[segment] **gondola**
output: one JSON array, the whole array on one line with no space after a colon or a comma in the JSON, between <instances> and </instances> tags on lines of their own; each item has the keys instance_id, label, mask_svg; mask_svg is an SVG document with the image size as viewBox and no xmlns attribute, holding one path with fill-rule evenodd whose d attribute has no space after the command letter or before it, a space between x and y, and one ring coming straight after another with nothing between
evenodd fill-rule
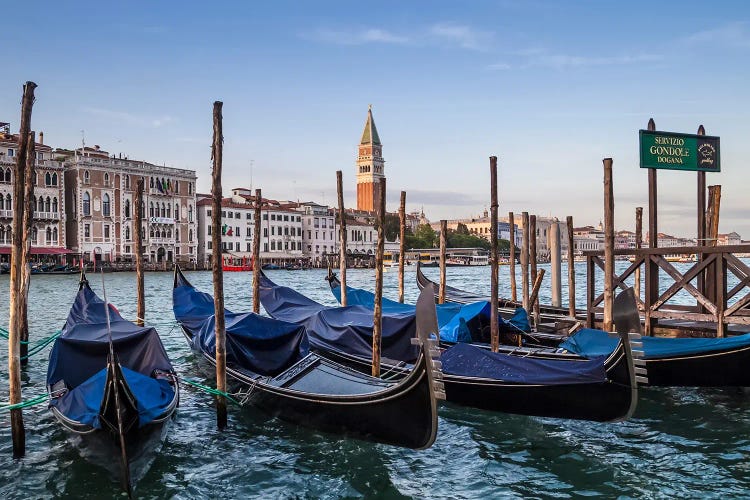
<instances>
[{"instance_id":1,"label":"gondola","mask_svg":"<svg viewBox=\"0 0 750 500\"><path fill-rule=\"evenodd\" d=\"M471 407L517 414L602 421L615 421L628 418L634 410L637 400L637 385L629 338L625 331L609 353L592 358L546 349L516 348L509 351L493 353L484 346L461 343L443 347L440 358L447 401ZM277 285L261 272L260 299L269 316L306 326L313 348L360 370L365 369L366 347L372 334L372 308L361 305L342 307L326 307L289 288ZM409 373L413 356L403 339L414 329L415 306L410 310L385 312L383 316L383 356L389 373L394 376ZM432 286L427 286L420 296L433 294ZM431 331L439 331L437 316Z\"/></svg>"},{"instance_id":2,"label":"gondola","mask_svg":"<svg viewBox=\"0 0 750 500\"><path fill-rule=\"evenodd\" d=\"M46 382L52 413L79 446L83 456L119 476L124 490L130 495L136 482L147 470L164 438L170 420L179 402L179 385L172 366L156 330L150 327L139 327L123 318L115 308L98 297L91 289L82 272L79 290L60 335L55 342L50 355Z\"/></svg>"},{"instance_id":3,"label":"gondola","mask_svg":"<svg viewBox=\"0 0 750 500\"><path fill-rule=\"evenodd\" d=\"M347 435L370 441L417 449L427 448L434 442L437 430L437 400L442 394L438 365L434 365L429 353L429 332L423 329L418 331L418 340L408 340L417 352L414 370L396 382L370 376L337 363L322 355L309 352L308 336L305 327L249 313L234 313L225 309L227 375L239 388L242 397L260 409L283 420L329 432ZM212 297L195 289L176 267L173 294L173 306L175 317L192 347L211 363L215 363L215 343L214 302ZM431 295L425 295L424 301L432 304Z\"/></svg>"},{"instance_id":4,"label":"gondola","mask_svg":"<svg viewBox=\"0 0 750 500\"><path fill-rule=\"evenodd\" d=\"M645 364L648 371L648 386L692 387L750 387L750 372L747 368L750 364L750 333L742 335L724 338L682 338L642 337ZM559 336L556 342L552 343L554 336L545 336L545 342L570 352L585 356L596 356L609 351L613 346L614 342L599 330L586 329L571 336ZM487 298L446 285L446 300L457 303L467 303ZM420 290L429 285L435 289L436 285L417 269L417 284Z\"/></svg>"}]
</instances>

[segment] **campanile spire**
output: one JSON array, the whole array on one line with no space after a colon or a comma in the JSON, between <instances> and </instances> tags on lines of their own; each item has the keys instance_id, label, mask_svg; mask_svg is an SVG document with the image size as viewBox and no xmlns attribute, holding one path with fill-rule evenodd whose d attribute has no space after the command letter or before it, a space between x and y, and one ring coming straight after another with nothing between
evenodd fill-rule
<instances>
[{"instance_id":1,"label":"campanile spire","mask_svg":"<svg viewBox=\"0 0 750 500\"><path fill-rule=\"evenodd\" d=\"M357 210L375 211L375 201L379 199L380 179L385 177L384 170L384 160L382 156L382 146L372 114L372 105L369 105L365 124L358 150L357 165Z\"/></svg>"}]
</instances>

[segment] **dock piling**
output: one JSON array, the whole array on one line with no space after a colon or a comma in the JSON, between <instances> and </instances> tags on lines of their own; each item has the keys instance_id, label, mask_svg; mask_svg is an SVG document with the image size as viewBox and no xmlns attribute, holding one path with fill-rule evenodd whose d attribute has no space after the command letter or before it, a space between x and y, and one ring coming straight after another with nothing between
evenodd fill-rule
<instances>
[{"instance_id":1,"label":"dock piling","mask_svg":"<svg viewBox=\"0 0 750 500\"><path fill-rule=\"evenodd\" d=\"M399 260L398 269L399 299L399 303L404 303L404 277L405 255L405 241L406 233L405 235L406 223L406 191L401 191L400 196L399 219L400 232L399 235Z\"/></svg>"},{"instance_id":2,"label":"dock piling","mask_svg":"<svg viewBox=\"0 0 750 500\"><path fill-rule=\"evenodd\" d=\"M35 208L34 185L36 156L35 151L35 133L31 131L28 137L27 151L24 174L25 178L24 194L23 231L22 239L23 243L21 260L22 264L22 276L19 297L20 324L19 329L21 342L20 349L21 362L22 366L28 365L28 342L29 338L28 317L28 298L31 276L30 257L33 216Z\"/></svg>"},{"instance_id":3,"label":"dock piling","mask_svg":"<svg viewBox=\"0 0 750 500\"><path fill-rule=\"evenodd\" d=\"M508 217L510 239L509 237L509 273L510 277L511 299L513 302L517 302L517 287L515 271L516 258L515 229L515 221L514 214L511 210Z\"/></svg>"},{"instance_id":4,"label":"dock piling","mask_svg":"<svg viewBox=\"0 0 750 500\"><path fill-rule=\"evenodd\" d=\"M643 207L636 207L636 218L635 241L635 247L637 251L642 248L642 223ZM634 292L636 297L641 298L641 265L635 270L634 277Z\"/></svg>"},{"instance_id":5,"label":"dock piling","mask_svg":"<svg viewBox=\"0 0 750 500\"><path fill-rule=\"evenodd\" d=\"M526 308L527 313L531 313L529 306L529 242L530 238L529 229L529 216L528 212L522 212L522 224L523 228L522 239L521 260L522 280L522 305L525 310Z\"/></svg>"},{"instance_id":6,"label":"dock piling","mask_svg":"<svg viewBox=\"0 0 750 500\"><path fill-rule=\"evenodd\" d=\"M216 389L222 393L226 393L226 340L223 287L221 216L222 190L223 133L222 128L222 102L216 101L213 106L213 132L212 155L213 164L212 179L212 263L215 317L215 330L216 344L215 348L216 368ZM227 426L227 401L223 395L217 395L217 426L221 430Z\"/></svg>"},{"instance_id":7,"label":"dock piling","mask_svg":"<svg viewBox=\"0 0 750 500\"><path fill-rule=\"evenodd\" d=\"M569 311L569 315L572 319L576 317L575 280L574 228L572 216L567 216L566 219L568 243L568 250L567 254L568 262L568 292L569 300L568 305Z\"/></svg>"},{"instance_id":8,"label":"dock piling","mask_svg":"<svg viewBox=\"0 0 750 500\"><path fill-rule=\"evenodd\" d=\"M346 249L347 243L345 209L344 204L342 170L336 171L339 224L339 280L341 284L340 301L343 307L347 307L346 269L347 267L346 256Z\"/></svg>"},{"instance_id":9,"label":"dock piling","mask_svg":"<svg viewBox=\"0 0 750 500\"><path fill-rule=\"evenodd\" d=\"M537 230L537 216L532 214L529 218L529 231L530 235L529 242L529 254L530 276L530 282L532 285L536 283L538 258L537 251L537 241L538 237ZM536 300L530 302L530 307L532 308L535 319L538 319L539 315L539 306Z\"/></svg>"},{"instance_id":10,"label":"dock piling","mask_svg":"<svg viewBox=\"0 0 750 500\"><path fill-rule=\"evenodd\" d=\"M134 195L134 239L136 274L136 292L137 296L136 303L136 325L143 327L145 322L145 291L143 249L143 228L144 204L143 200L144 186L144 178L139 178L136 182L136 187Z\"/></svg>"},{"instance_id":11,"label":"dock piling","mask_svg":"<svg viewBox=\"0 0 750 500\"><path fill-rule=\"evenodd\" d=\"M260 314L260 275L262 268L262 260L260 256L261 227L262 195L262 189L255 189L254 212L254 222L255 228L253 242L253 313Z\"/></svg>"},{"instance_id":12,"label":"dock piling","mask_svg":"<svg viewBox=\"0 0 750 500\"><path fill-rule=\"evenodd\" d=\"M556 220L551 223L550 229L548 233L549 237L549 244L551 263L551 305L554 307L561 307L561 294L562 290L561 275L561 241L559 224Z\"/></svg>"},{"instance_id":13,"label":"dock piling","mask_svg":"<svg viewBox=\"0 0 750 500\"><path fill-rule=\"evenodd\" d=\"M608 332L612 331L613 327L613 322L612 309L614 296L613 295L614 269L614 200L612 178L612 158L603 158L604 176L604 215L605 265L604 288L604 302L603 329Z\"/></svg>"},{"instance_id":14,"label":"dock piling","mask_svg":"<svg viewBox=\"0 0 750 500\"><path fill-rule=\"evenodd\" d=\"M498 203L497 180L497 156L490 156L490 163L491 205L490 235L491 247L490 254L491 278L491 295L490 299L491 307L491 319L490 323L491 339L491 351L498 352L499 342L498 307Z\"/></svg>"},{"instance_id":15,"label":"dock piling","mask_svg":"<svg viewBox=\"0 0 750 500\"><path fill-rule=\"evenodd\" d=\"M440 269L439 298L437 303L441 304L445 303L446 272L446 257L447 235L447 220L441 220L440 223L440 263L439 261Z\"/></svg>"},{"instance_id":16,"label":"dock piling","mask_svg":"<svg viewBox=\"0 0 750 500\"><path fill-rule=\"evenodd\" d=\"M377 245L375 255L375 287L373 333L372 358L372 377L380 377L381 342L382 334L382 299L383 277L383 264L384 244L385 240L384 229L386 209L386 179L381 177L380 182L379 198L377 206L377 217L378 221L377 228Z\"/></svg>"}]
</instances>

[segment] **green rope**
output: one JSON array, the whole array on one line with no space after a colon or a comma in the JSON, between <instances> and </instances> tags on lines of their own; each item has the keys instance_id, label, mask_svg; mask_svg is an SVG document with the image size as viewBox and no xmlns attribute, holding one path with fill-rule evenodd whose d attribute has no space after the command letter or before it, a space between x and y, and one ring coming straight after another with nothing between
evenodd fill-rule
<instances>
[{"instance_id":1,"label":"green rope","mask_svg":"<svg viewBox=\"0 0 750 500\"><path fill-rule=\"evenodd\" d=\"M231 402L239 406L242 405L229 394L218 390L187 379L181 379L181 381L187 384L197 388L205 392L213 395L222 396Z\"/></svg>"},{"instance_id":2,"label":"green rope","mask_svg":"<svg viewBox=\"0 0 750 500\"><path fill-rule=\"evenodd\" d=\"M49 336L33 342L24 341L20 341L21 344L28 345L33 345L35 349L38 345L45 346L52 342L61 334L61 330L58 330ZM7 330L1 327L0 328L0 337L7 339L9 338L9 334Z\"/></svg>"},{"instance_id":3,"label":"green rope","mask_svg":"<svg viewBox=\"0 0 750 500\"><path fill-rule=\"evenodd\" d=\"M45 394L19 403L13 404L8 404L0 405L0 411L9 411L17 409L20 409L44 403L48 401L48 395Z\"/></svg>"}]
</instances>

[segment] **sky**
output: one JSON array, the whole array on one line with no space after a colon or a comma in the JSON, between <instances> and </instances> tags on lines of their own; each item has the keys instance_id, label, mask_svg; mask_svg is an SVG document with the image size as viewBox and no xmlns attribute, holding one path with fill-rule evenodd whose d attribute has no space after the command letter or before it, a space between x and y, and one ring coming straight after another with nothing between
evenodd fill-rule
<instances>
[{"instance_id":1,"label":"sky","mask_svg":"<svg viewBox=\"0 0 750 500\"><path fill-rule=\"evenodd\" d=\"M224 192L234 187L262 188L267 197L336 204L336 170L343 170L346 206L356 204L355 161L369 103L372 107L386 162L389 210L397 209L400 190L407 191L407 210L424 210L429 219L475 217L489 206L489 156L499 157L500 214L525 211L543 216L574 217L575 226L594 225L603 219L603 157L613 157L616 228L634 230L636 206L648 209L647 171L638 167L638 132L653 117L658 130L692 133L703 123L707 134L721 137L722 172L707 174L707 185L722 184L720 232L736 231L750 240L748 157L750 147L750 3L743 1L704 2L690 1L450 1L186 2L8 2L3 8L0 120L18 128L22 83L29 79L39 84L31 128L45 132L45 143L58 148L97 144L111 153L197 171L200 192L210 192L212 107L215 100L224 102ZM694 238L696 231L696 173L659 170L659 231Z\"/></svg>"}]
</instances>

